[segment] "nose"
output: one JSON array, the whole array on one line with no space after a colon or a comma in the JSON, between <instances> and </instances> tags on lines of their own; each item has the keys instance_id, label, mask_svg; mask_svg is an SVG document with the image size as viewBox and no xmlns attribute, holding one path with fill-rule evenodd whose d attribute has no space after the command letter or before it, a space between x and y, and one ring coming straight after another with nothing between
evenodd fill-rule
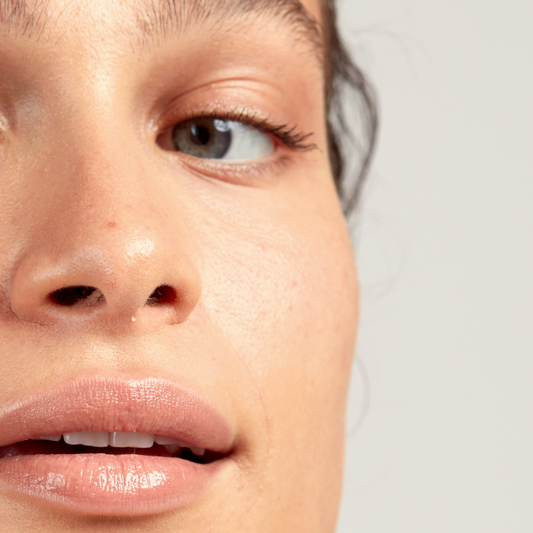
<instances>
[{"instance_id":1,"label":"nose","mask_svg":"<svg viewBox=\"0 0 533 533\"><path fill-rule=\"evenodd\" d=\"M114 146L110 139L100 151L94 149L95 139L89 154L85 147L87 138L77 148L75 140L71 143L70 156L61 158L49 153L45 160L35 162L28 174L33 180L31 187L33 194L25 199L26 207L18 225L18 237L24 235L12 267L8 294L10 313L18 320L36 323L70 326L83 321L118 329L130 323L157 325L183 323L198 304L201 291L200 275L191 259L190 241L178 215L170 218L164 207L164 194L158 198L157 187L147 187L152 176L146 176L145 165L138 155L130 153L125 156L123 146ZM39 192L35 194L35 175L43 177Z\"/></svg>"},{"instance_id":2,"label":"nose","mask_svg":"<svg viewBox=\"0 0 533 533\"><path fill-rule=\"evenodd\" d=\"M49 246L30 248L17 266L11 285L10 303L12 313L20 319L41 324L58 324L72 325L79 320L105 321L106 325L114 324L118 327L132 321L172 324L184 322L196 305L200 294L200 285L198 273L187 257L161 249L164 245L151 235L135 235L103 239L96 243L87 242L82 245L59 250Z\"/></svg>"}]
</instances>

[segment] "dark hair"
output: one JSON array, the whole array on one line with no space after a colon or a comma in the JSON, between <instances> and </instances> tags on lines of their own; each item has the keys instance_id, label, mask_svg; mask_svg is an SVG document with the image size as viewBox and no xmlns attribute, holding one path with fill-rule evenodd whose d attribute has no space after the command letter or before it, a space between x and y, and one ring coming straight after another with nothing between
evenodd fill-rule
<instances>
[{"instance_id":1,"label":"dark hair","mask_svg":"<svg viewBox=\"0 0 533 533\"><path fill-rule=\"evenodd\" d=\"M335 0L323 0L326 77L325 97L326 101L328 145L331 168L344 213L348 217L353 213L360 197L363 184L368 173L376 142L378 123L376 96L372 86L350 55L341 39L337 24ZM354 123L350 124L347 117L354 117Z\"/></svg>"}]
</instances>

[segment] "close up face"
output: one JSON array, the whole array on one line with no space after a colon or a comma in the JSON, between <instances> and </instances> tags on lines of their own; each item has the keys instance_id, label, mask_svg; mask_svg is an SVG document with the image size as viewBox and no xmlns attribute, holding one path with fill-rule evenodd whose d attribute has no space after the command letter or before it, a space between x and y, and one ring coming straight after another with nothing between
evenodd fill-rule
<instances>
[{"instance_id":1,"label":"close up face","mask_svg":"<svg viewBox=\"0 0 533 533\"><path fill-rule=\"evenodd\" d=\"M185 0L167 1L80 0L0 0L0 405L0 522L5 532L243 532L332 533L335 528L342 478L345 406L358 318L358 290L351 245L329 165L324 96L320 0Z\"/></svg>"}]
</instances>

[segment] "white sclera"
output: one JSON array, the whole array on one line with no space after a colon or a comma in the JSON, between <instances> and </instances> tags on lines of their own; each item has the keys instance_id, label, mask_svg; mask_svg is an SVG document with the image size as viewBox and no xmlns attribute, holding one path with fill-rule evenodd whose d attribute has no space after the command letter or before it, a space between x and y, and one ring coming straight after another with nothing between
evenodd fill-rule
<instances>
[{"instance_id":1,"label":"white sclera","mask_svg":"<svg viewBox=\"0 0 533 533\"><path fill-rule=\"evenodd\" d=\"M227 153L223 156L221 160L228 161L248 161L262 158L272 153L274 149L274 142L270 135L259 130L251 126L237 122L229 121L228 125L232 135L231 144Z\"/></svg>"}]
</instances>

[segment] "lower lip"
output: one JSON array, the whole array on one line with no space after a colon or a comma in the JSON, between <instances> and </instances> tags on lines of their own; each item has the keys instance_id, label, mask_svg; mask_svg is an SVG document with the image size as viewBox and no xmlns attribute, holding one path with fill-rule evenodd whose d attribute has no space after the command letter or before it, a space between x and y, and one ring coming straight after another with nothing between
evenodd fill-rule
<instances>
[{"instance_id":1,"label":"lower lip","mask_svg":"<svg viewBox=\"0 0 533 533\"><path fill-rule=\"evenodd\" d=\"M177 458L130 455L80 454L76 455L31 455L0 458L0 490L6 490L36 498L71 511L88 515L113 516L138 516L156 514L182 507L196 499L209 487L222 461L205 464L198 464Z\"/></svg>"}]
</instances>

